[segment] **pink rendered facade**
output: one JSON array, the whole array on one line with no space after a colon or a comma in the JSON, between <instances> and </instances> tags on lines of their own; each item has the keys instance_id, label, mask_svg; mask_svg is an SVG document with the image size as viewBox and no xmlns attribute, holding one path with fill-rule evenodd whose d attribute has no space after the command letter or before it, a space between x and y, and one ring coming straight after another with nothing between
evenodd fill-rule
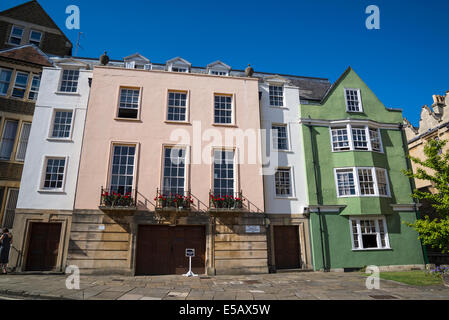
<instances>
[{"instance_id":1,"label":"pink rendered facade","mask_svg":"<svg viewBox=\"0 0 449 320\"><path fill-rule=\"evenodd\" d=\"M236 157L240 156L242 161L235 160L234 169L234 191L242 191L243 195L251 204L252 209L260 212L264 212L263 189L263 178L261 174L260 155L260 124L258 82L256 78L240 78L187 73L140 70L108 67L95 67L86 121L75 204L75 210L99 210L100 187L110 188L111 180L111 170L114 145L128 145L135 146L135 157L133 177L133 190L137 189L138 210L154 211L156 190L162 187L164 148L177 144L185 147L187 164L185 170L185 190L190 190L194 200L194 210L207 211L209 203L209 191L213 189L213 166L212 155L214 149L234 149ZM123 88L139 90L137 119L118 119L118 112L120 93ZM167 121L168 93L173 91L186 93L186 121ZM232 124L214 124L214 95L230 96L232 101ZM257 138L254 142L245 138L243 145L235 141L225 141L225 135L248 130ZM222 140L208 140L207 136L222 136ZM170 139L173 134L177 136L183 136L183 141ZM249 161L248 156L253 157L257 154L254 161Z\"/></svg>"}]
</instances>

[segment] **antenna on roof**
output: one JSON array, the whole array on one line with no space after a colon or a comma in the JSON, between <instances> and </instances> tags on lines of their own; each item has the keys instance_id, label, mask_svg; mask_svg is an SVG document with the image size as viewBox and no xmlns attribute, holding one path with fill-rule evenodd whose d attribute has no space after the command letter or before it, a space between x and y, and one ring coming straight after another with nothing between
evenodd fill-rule
<instances>
[{"instance_id":1,"label":"antenna on roof","mask_svg":"<svg viewBox=\"0 0 449 320\"><path fill-rule=\"evenodd\" d=\"M79 32L76 45L75 54L74 56L76 57L77 56L78 48L79 48L83 49L81 45L80 44L80 38L82 33L83 35L83 32Z\"/></svg>"}]
</instances>

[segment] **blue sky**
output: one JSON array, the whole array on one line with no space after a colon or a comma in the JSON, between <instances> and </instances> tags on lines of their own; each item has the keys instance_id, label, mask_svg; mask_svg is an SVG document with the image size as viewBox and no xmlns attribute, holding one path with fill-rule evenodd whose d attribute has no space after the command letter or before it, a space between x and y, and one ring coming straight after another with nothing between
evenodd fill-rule
<instances>
[{"instance_id":1,"label":"blue sky","mask_svg":"<svg viewBox=\"0 0 449 320\"><path fill-rule=\"evenodd\" d=\"M137 51L153 61L162 63L176 56L181 56L196 66L204 66L215 60L221 60L236 69L244 69L249 62L258 71L328 78L333 83L350 64L387 107L402 108L405 115L414 125L418 125L421 107L425 104L432 105L432 94L444 94L449 88L449 0L406 1L402 0L319 0L295 1L233 0L221 1L207 0L173 1L113 0L39 0L42 5L75 45L78 31L65 29L66 12L67 5L78 5L81 13L81 48L77 56L98 57L106 50L111 58L120 59ZM372 3L380 8L380 30L367 30L365 26L365 8ZM22 0L1 0L0 11L27 1Z\"/></svg>"}]
</instances>

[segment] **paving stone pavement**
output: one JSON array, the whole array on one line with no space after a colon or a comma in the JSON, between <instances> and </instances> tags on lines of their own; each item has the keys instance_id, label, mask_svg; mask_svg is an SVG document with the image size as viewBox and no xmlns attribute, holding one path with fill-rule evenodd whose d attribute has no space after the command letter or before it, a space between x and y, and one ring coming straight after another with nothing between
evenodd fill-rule
<instances>
[{"instance_id":1,"label":"paving stone pavement","mask_svg":"<svg viewBox=\"0 0 449 320\"><path fill-rule=\"evenodd\" d=\"M365 285L366 277L359 273L343 273L300 272L296 273L287 273L241 276L204 276L189 278L174 275L168 276L152 276L136 277L114 276L81 276L79 290L70 290L66 288L66 275L42 275L16 274L0 275L0 294L4 295L19 296L30 299L34 298L45 299L102 300L253 300L392 300L449 300L449 288L442 285L432 286L411 286L391 281L381 280L379 290L368 290Z\"/></svg>"}]
</instances>

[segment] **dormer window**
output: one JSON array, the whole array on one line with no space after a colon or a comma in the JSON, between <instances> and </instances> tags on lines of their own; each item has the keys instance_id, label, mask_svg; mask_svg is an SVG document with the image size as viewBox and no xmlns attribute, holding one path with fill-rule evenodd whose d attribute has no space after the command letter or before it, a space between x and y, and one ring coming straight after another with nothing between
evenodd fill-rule
<instances>
[{"instance_id":1,"label":"dormer window","mask_svg":"<svg viewBox=\"0 0 449 320\"><path fill-rule=\"evenodd\" d=\"M231 67L220 61L216 61L208 65L207 66L207 73L211 75L224 76L228 76L231 69Z\"/></svg>"},{"instance_id":2,"label":"dormer window","mask_svg":"<svg viewBox=\"0 0 449 320\"><path fill-rule=\"evenodd\" d=\"M151 70L151 65L150 60L141 55L137 53L130 56L124 58L124 64L125 68L130 69Z\"/></svg>"},{"instance_id":3,"label":"dormer window","mask_svg":"<svg viewBox=\"0 0 449 320\"><path fill-rule=\"evenodd\" d=\"M15 45L20 45L23 36L24 30L24 28L16 26L13 26L11 32L10 36L9 43Z\"/></svg>"},{"instance_id":4,"label":"dormer window","mask_svg":"<svg viewBox=\"0 0 449 320\"><path fill-rule=\"evenodd\" d=\"M190 73L191 64L183 58L178 57L167 61L166 66L166 70L170 72Z\"/></svg>"},{"instance_id":5,"label":"dormer window","mask_svg":"<svg viewBox=\"0 0 449 320\"><path fill-rule=\"evenodd\" d=\"M346 102L347 112L363 112L360 90L361 89L345 89L345 94Z\"/></svg>"},{"instance_id":6,"label":"dormer window","mask_svg":"<svg viewBox=\"0 0 449 320\"><path fill-rule=\"evenodd\" d=\"M38 48L42 39L42 32L37 31L33 30L31 30L30 34L29 43L32 44L36 45Z\"/></svg>"},{"instance_id":7,"label":"dormer window","mask_svg":"<svg viewBox=\"0 0 449 320\"><path fill-rule=\"evenodd\" d=\"M187 68L179 67L172 67L171 71L174 72L180 72L187 73L188 71L188 69Z\"/></svg>"}]
</instances>

